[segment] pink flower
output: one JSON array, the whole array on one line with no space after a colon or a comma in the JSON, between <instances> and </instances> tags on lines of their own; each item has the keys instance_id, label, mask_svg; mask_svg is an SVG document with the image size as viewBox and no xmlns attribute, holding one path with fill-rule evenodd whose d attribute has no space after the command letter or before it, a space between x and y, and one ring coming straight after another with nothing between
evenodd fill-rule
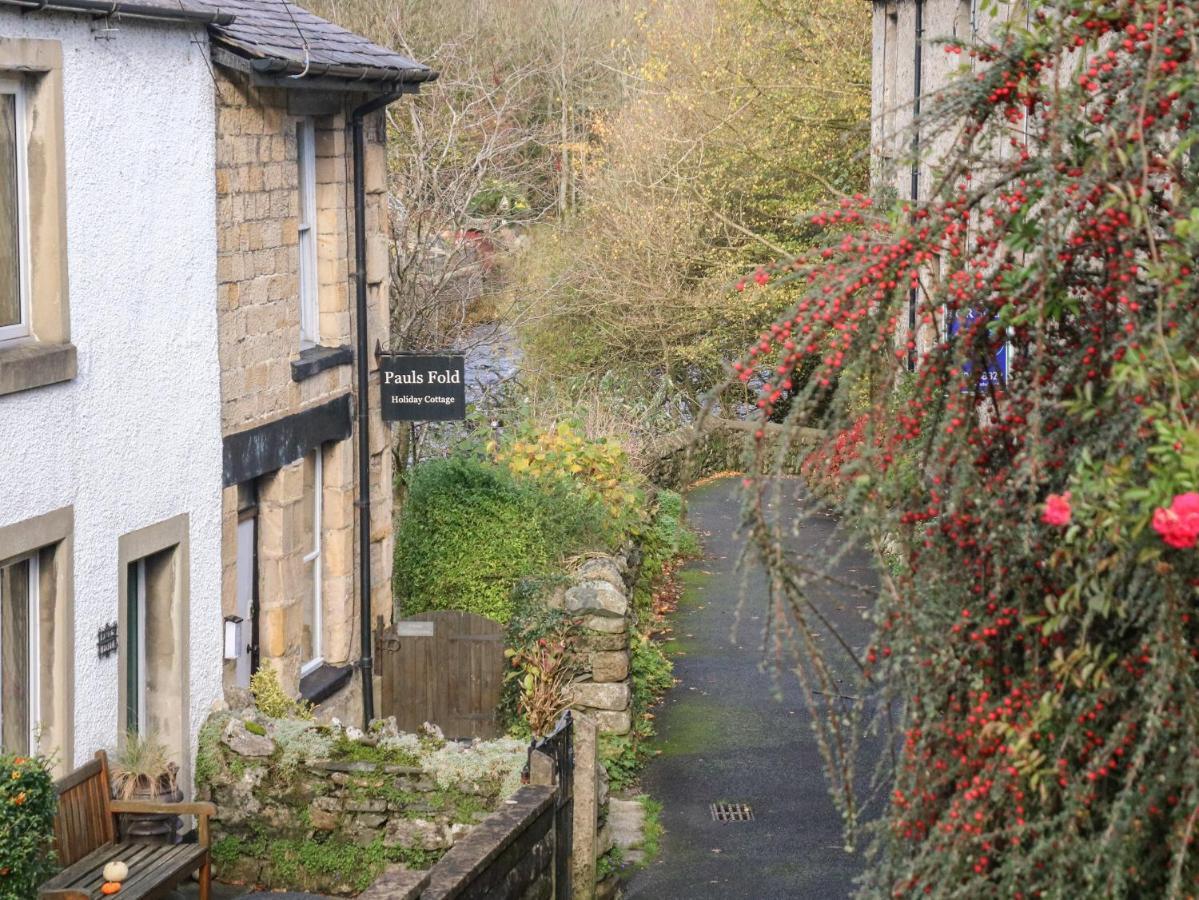
<instances>
[{"instance_id":1,"label":"pink flower","mask_svg":"<svg viewBox=\"0 0 1199 900\"><path fill-rule=\"evenodd\" d=\"M1052 494L1048 495L1041 518L1044 523L1055 526L1065 526L1070 523L1072 512L1070 504L1071 492L1066 492L1062 494Z\"/></svg>"},{"instance_id":2,"label":"pink flower","mask_svg":"<svg viewBox=\"0 0 1199 900\"><path fill-rule=\"evenodd\" d=\"M1153 513L1152 526L1169 546L1179 549L1193 548L1199 540L1199 493L1189 492L1175 496L1169 508L1159 507Z\"/></svg>"}]
</instances>

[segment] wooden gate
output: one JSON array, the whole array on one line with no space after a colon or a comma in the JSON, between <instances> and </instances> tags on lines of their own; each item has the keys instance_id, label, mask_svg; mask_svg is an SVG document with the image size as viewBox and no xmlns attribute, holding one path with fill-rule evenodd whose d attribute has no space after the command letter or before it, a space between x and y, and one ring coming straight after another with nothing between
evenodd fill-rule
<instances>
[{"instance_id":1,"label":"wooden gate","mask_svg":"<svg viewBox=\"0 0 1199 900\"><path fill-rule=\"evenodd\" d=\"M501 734L497 714L505 670L503 625L474 613L442 610L415 615L399 621L380 633L377 651L382 679L381 706L382 716L394 716L401 731L416 732L425 721L439 726L447 739L494 738Z\"/></svg>"}]
</instances>

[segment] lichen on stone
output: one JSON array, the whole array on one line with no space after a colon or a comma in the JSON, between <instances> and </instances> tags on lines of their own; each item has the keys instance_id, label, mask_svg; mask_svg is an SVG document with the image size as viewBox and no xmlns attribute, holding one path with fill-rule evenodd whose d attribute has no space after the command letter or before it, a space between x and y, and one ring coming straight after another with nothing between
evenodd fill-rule
<instances>
[{"instance_id":1,"label":"lichen on stone","mask_svg":"<svg viewBox=\"0 0 1199 900\"><path fill-rule=\"evenodd\" d=\"M214 713L201 730L196 772L198 792L218 805L219 814L213 821L214 861L223 877L280 888L340 895L359 891L390 862L429 865L517 789L525 756L524 744L512 739L464 744L449 742L432 728L418 735L399 732L393 719L376 722L364 733L336 722L326 725L303 719L269 717L254 708Z\"/></svg>"}]
</instances>

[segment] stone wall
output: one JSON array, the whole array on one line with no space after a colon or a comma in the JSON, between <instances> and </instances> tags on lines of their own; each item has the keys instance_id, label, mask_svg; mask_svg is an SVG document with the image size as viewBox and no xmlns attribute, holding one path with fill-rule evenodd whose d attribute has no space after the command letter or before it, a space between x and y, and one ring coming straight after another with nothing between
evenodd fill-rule
<instances>
[{"instance_id":1,"label":"stone wall","mask_svg":"<svg viewBox=\"0 0 1199 900\"><path fill-rule=\"evenodd\" d=\"M604 734L625 735L632 729L633 717L630 637L636 625L636 616L631 597L639 569L636 550L612 556L602 555L585 560L573 575L574 582L560 597L565 610L576 617L579 678L570 686L567 698L575 712L575 806L574 851L575 895L584 900L597 896L616 896L620 889L614 875L601 885L595 885L596 862L613 848L612 828L608 827L609 785L607 771L598 755L597 737Z\"/></svg>"},{"instance_id":2,"label":"stone wall","mask_svg":"<svg viewBox=\"0 0 1199 900\"><path fill-rule=\"evenodd\" d=\"M354 729L289 719L270 719L251 709L215 713L202 729L197 766L197 796L214 802L219 810L212 822L213 858L219 880L336 895L354 895L375 881L389 864L403 872L427 869L515 791L527 752L520 742L505 739L469 745L447 743L436 734L401 735L392 721L376 722L368 735Z\"/></svg>"},{"instance_id":3,"label":"stone wall","mask_svg":"<svg viewBox=\"0 0 1199 900\"><path fill-rule=\"evenodd\" d=\"M573 576L574 582L560 598L566 612L576 617L579 652L579 677L569 690L567 698L572 708L592 718L601 734L627 734L631 727L630 632L635 616L630 597L635 572L631 570L628 555L612 556L603 555L591 558L582 563Z\"/></svg>"},{"instance_id":4,"label":"stone wall","mask_svg":"<svg viewBox=\"0 0 1199 900\"><path fill-rule=\"evenodd\" d=\"M553 869L557 838L554 825L556 788L548 785L528 785L519 789L500 810L487 818L453 847L433 868L428 885L421 894L421 900L473 900L478 897L493 900L551 900L555 897Z\"/></svg>"},{"instance_id":5,"label":"stone wall","mask_svg":"<svg viewBox=\"0 0 1199 900\"><path fill-rule=\"evenodd\" d=\"M664 436L645 451L646 475L655 485L681 491L697 479L722 471L748 471L753 468L754 454L753 436L760 426L755 422L710 417L697 426L683 428ZM774 463L782 453L781 470L784 474L796 474L805 449L825 437L824 430L770 423L765 426L768 460Z\"/></svg>"}]
</instances>

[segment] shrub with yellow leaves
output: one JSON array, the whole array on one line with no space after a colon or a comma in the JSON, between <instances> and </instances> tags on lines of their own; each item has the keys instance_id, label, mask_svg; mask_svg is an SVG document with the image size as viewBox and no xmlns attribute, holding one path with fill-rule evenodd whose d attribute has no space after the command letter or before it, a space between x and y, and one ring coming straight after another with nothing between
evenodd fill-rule
<instances>
[{"instance_id":1,"label":"shrub with yellow leaves","mask_svg":"<svg viewBox=\"0 0 1199 900\"><path fill-rule=\"evenodd\" d=\"M615 521L627 528L635 528L645 517L644 493L622 445L613 438L590 439L568 422L560 422L553 428L526 433L505 446L491 440L487 446L488 452L515 475L570 483L573 489L582 493L587 499L600 502Z\"/></svg>"}]
</instances>

